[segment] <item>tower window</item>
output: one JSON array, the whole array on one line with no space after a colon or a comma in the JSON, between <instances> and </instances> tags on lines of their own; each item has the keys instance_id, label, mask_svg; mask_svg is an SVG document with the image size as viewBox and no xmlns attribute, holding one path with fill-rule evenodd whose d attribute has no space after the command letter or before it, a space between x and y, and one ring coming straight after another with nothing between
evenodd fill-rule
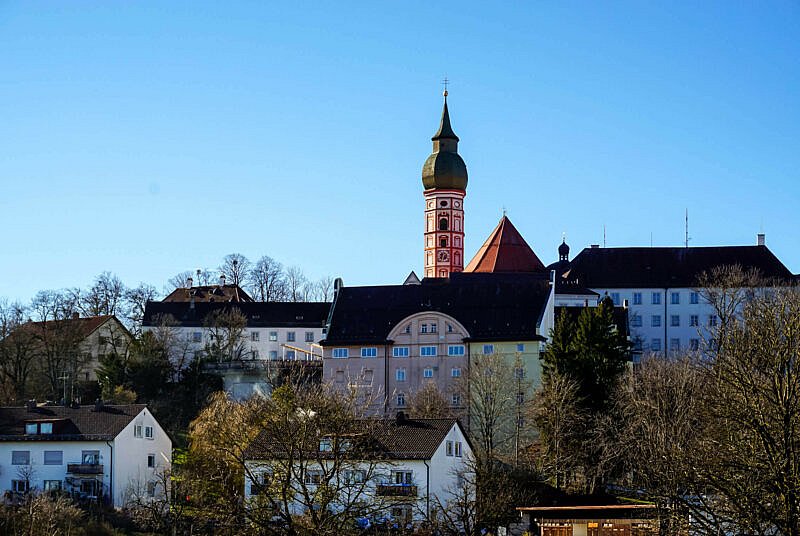
<instances>
[{"instance_id":1,"label":"tower window","mask_svg":"<svg viewBox=\"0 0 800 536\"><path fill-rule=\"evenodd\" d=\"M442 200L441 202L440 200L440 206L443 207L447 207L447 203L448 204L446 200Z\"/></svg>"},{"instance_id":2,"label":"tower window","mask_svg":"<svg viewBox=\"0 0 800 536\"><path fill-rule=\"evenodd\" d=\"M447 244L448 242L446 237L444 237L440 239L440 247L447 247Z\"/></svg>"},{"instance_id":3,"label":"tower window","mask_svg":"<svg viewBox=\"0 0 800 536\"><path fill-rule=\"evenodd\" d=\"M448 222L447 218L441 218L439 221L439 230L443 230L444 231L448 230Z\"/></svg>"}]
</instances>

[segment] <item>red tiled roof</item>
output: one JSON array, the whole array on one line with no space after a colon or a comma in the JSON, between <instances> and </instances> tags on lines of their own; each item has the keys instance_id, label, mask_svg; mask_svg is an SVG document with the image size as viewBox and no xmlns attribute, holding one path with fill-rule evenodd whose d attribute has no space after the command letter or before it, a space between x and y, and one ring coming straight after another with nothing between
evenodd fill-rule
<instances>
[{"instance_id":1,"label":"red tiled roof","mask_svg":"<svg viewBox=\"0 0 800 536\"><path fill-rule=\"evenodd\" d=\"M503 216L499 223L464 270L464 272L544 272L545 268L543 264L507 217Z\"/></svg>"},{"instance_id":2,"label":"red tiled roof","mask_svg":"<svg viewBox=\"0 0 800 536\"><path fill-rule=\"evenodd\" d=\"M111 319L115 319L115 315L101 315L99 316L83 317L71 318L63 320L52 320L44 322L29 322L21 326L35 334L41 335L45 331L49 329L56 329L57 326L64 326L68 325L70 330L74 329L84 338L88 337L92 333L104 324Z\"/></svg>"},{"instance_id":3,"label":"red tiled roof","mask_svg":"<svg viewBox=\"0 0 800 536\"><path fill-rule=\"evenodd\" d=\"M254 301L240 286L233 284L228 285L209 285L177 288L161 301L166 302L190 302L193 300L196 302L252 302Z\"/></svg>"}]
</instances>

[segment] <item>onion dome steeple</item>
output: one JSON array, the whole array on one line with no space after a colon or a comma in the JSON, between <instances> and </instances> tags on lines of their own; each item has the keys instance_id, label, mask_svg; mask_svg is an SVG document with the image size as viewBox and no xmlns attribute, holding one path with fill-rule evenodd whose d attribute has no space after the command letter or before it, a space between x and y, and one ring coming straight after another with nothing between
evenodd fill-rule
<instances>
[{"instance_id":1,"label":"onion dome steeple","mask_svg":"<svg viewBox=\"0 0 800 536\"><path fill-rule=\"evenodd\" d=\"M565 238L562 238L562 244L558 246L559 261L569 261L569 254L570 250L569 246L565 243Z\"/></svg>"},{"instance_id":2,"label":"onion dome steeple","mask_svg":"<svg viewBox=\"0 0 800 536\"><path fill-rule=\"evenodd\" d=\"M422 175L423 186L426 190L433 189L447 189L466 190L468 177L466 166L462 158L458 155L457 148L459 139L452 129L447 102L448 93L445 89L444 96L444 104L439 129L432 138L433 146L433 153L428 157L423 166Z\"/></svg>"}]
</instances>

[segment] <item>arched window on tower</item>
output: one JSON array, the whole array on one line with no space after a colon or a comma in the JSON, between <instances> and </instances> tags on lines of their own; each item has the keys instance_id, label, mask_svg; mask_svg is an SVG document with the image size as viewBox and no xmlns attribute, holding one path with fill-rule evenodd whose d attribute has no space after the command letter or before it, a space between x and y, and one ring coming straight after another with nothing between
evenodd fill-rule
<instances>
[{"instance_id":1,"label":"arched window on tower","mask_svg":"<svg viewBox=\"0 0 800 536\"><path fill-rule=\"evenodd\" d=\"M441 239L440 237L440 247L447 247L448 245L448 241L446 237L442 237Z\"/></svg>"},{"instance_id":2,"label":"arched window on tower","mask_svg":"<svg viewBox=\"0 0 800 536\"><path fill-rule=\"evenodd\" d=\"M448 222L447 218L441 218L439 221L439 230L445 231L448 230Z\"/></svg>"}]
</instances>

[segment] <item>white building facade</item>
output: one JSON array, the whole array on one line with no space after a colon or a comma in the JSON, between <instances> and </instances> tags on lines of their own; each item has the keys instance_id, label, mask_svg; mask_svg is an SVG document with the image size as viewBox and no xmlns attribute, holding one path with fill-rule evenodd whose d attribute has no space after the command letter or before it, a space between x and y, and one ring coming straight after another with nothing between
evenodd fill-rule
<instances>
[{"instance_id":1,"label":"white building facade","mask_svg":"<svg viewBox=\"0 0 800 536\"><path fill-rule=\"evenodd\" d=\"M172 441L145 405L83 406L78 407L40 406L28 408L0 408L0 488L9 500L24 494L51 491L64 491L77 498L100 501L115 507L122 507L134 500L147 500L165 495L166 475L171 465Z\"/></svg>"}]
</instances>

